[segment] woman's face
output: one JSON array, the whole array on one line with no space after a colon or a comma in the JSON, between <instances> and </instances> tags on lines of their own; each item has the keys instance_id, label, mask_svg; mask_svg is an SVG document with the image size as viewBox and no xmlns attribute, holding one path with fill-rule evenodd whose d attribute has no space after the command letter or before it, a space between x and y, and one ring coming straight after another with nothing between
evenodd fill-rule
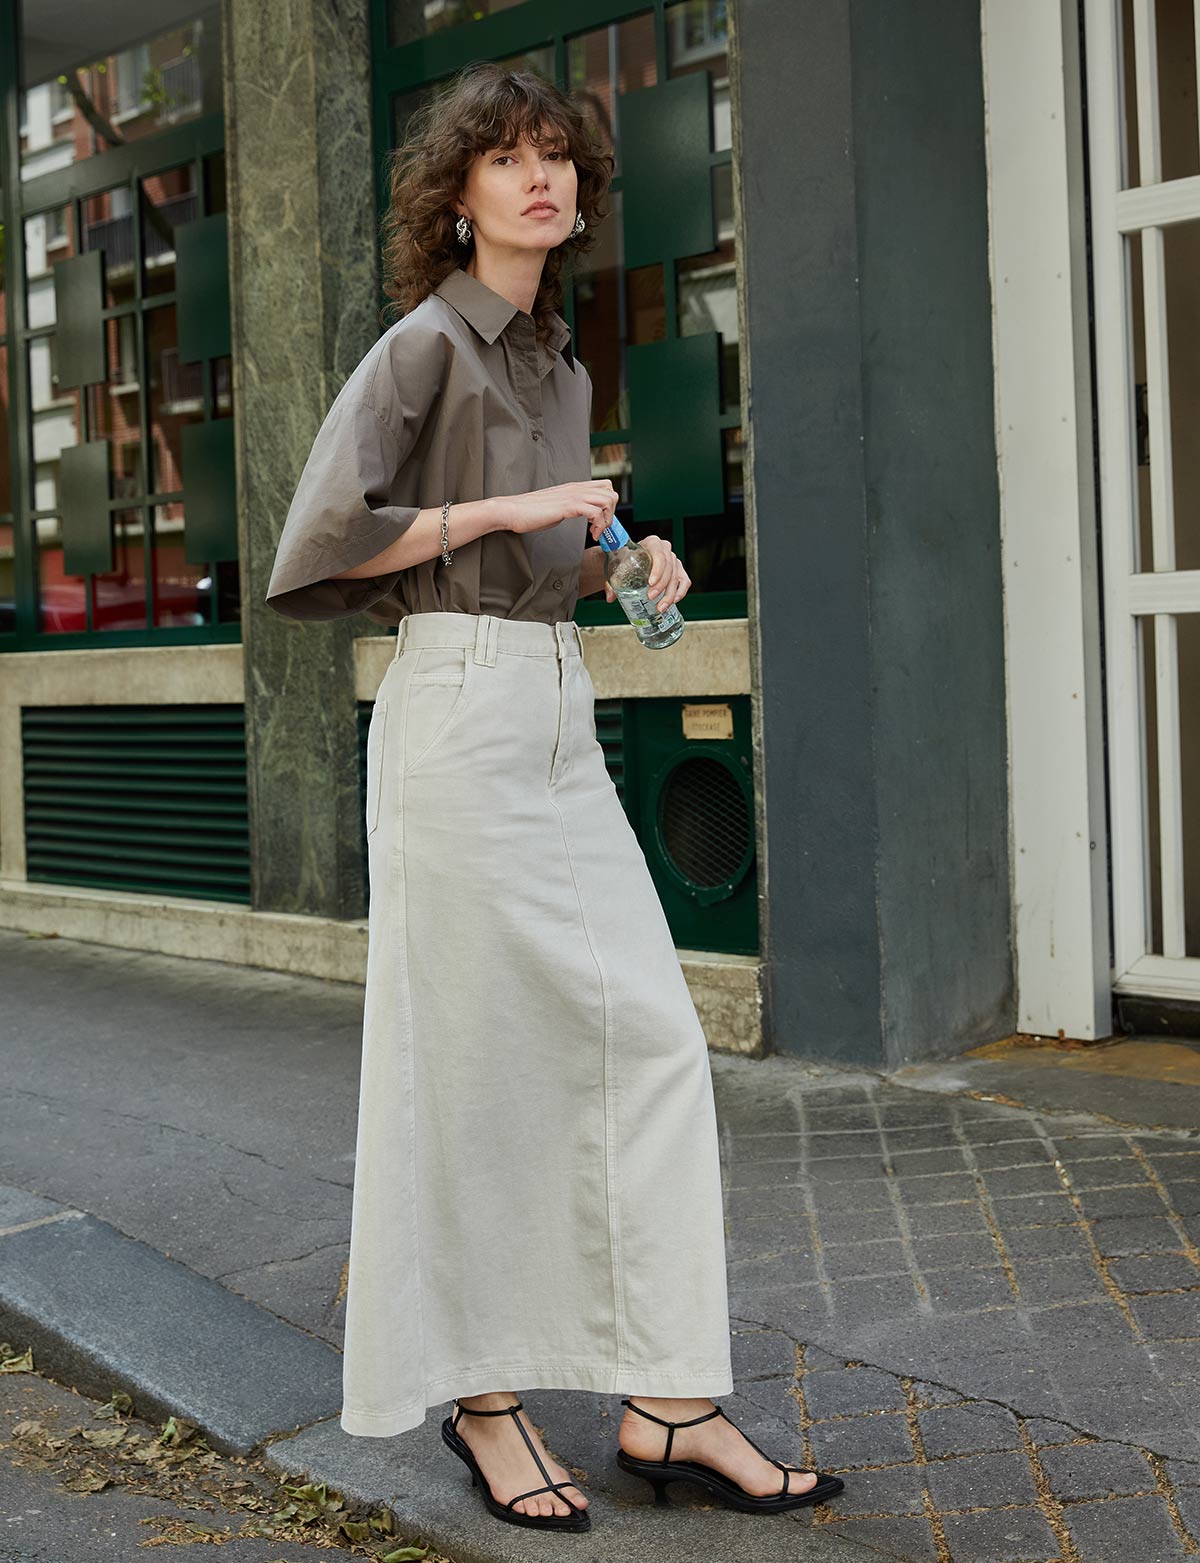
<instances>
[{"instance_id":1,"label":"woman's face","mask_svg":"<svg viewBox=\"0 0 1200 1563\"><path fill-rule=\"evenodd\" d=\"M515 146L495 148L477 156L468 170L456 211L469 217L477 239L499 248L547 251L568 239L576 221L577 171L561 138L538 148L524 135Z\"/></svg>"}]
</instances>

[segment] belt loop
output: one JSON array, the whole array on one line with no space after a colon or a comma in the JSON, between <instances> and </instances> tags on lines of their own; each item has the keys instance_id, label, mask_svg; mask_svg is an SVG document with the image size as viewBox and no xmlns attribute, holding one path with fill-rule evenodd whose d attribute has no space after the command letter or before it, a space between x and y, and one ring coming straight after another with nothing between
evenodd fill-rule
<instances>
[{"instance_id":1,"label":"belt loop","mask_svg":"<svg viewBox=\"0 0 1200 1563\"><path fill-rule=\"evenodd\" d=\"M498 631L498 621L494 615L478 614L474 656L476 663L489 666L495 666Z\"/></svg>"},{"instance_id":2,"label":"belt loop","mask_svg":"<svg viewBox=\"0 0 1200 1563\"><path fill-rule=\"evenodd\" d=\"M401 620L397 630L396 641L396 645L392 660L398 659L405 643L409 619L409 615L407 615Z\"/></svg>"}]
</instances>

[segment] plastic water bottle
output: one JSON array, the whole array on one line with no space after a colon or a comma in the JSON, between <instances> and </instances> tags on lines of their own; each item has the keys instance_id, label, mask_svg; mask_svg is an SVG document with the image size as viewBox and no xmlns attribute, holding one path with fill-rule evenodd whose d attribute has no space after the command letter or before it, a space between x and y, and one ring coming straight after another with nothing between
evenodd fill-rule
<instances>
[{"instance_id":1,"label":"plastic water bottle","mask_svg":"<svg viewBox=\"0 0 1200 1563\"><path fill-rule=\"evenodd\" d=\"M644 546L631 540L623 525L615 518L600 536L599 541L605 555L604 566L605 579L612 587L617 599L643 645L651 649L662 649L674 643L684 631L686 621L674 603L664 611L659 610L646 590L653 565L653 556Z\"/></svg>"}]
</instances>

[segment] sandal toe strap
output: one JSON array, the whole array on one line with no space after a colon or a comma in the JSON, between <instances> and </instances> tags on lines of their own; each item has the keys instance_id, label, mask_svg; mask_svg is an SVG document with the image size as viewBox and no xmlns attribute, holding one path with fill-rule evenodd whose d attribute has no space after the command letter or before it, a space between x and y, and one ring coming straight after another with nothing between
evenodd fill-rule
<instances>
[{"instance_id":1,"label":"sandal toe strap","mask_svg":"<svg viewBox=\"0 0 1200 1563\"><path fill-rule=\"evenodd\" d=\"M551 1492L566 1486L577 1485L567 1479L559 1482L550 1483L517 1495L508 1501L506 1507L511 1508L517 1503L527 1498L546 1492ZM579 1506L563 1493L557 1495L571 1508L579 1513Z\"/></svg>"}]
</instances>

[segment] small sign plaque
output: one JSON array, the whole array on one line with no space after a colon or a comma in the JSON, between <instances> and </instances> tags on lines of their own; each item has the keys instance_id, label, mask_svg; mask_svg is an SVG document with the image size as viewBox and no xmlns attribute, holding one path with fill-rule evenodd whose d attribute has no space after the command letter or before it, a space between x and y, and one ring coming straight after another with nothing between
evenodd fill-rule
<instances>
[{"instance_id":1,"label":"small sign plaque","mask_svg":"<svg viewBox=\"0 0 1200 1563\"><path fill-rule=\"evenodd\" d=\"M727 740L733 738L733 724L732 709L730 703L717 703L695 704L684 703L682 707L682 718L683 734L686 739L715 740Z\"/></svg>"}]
</instances>

